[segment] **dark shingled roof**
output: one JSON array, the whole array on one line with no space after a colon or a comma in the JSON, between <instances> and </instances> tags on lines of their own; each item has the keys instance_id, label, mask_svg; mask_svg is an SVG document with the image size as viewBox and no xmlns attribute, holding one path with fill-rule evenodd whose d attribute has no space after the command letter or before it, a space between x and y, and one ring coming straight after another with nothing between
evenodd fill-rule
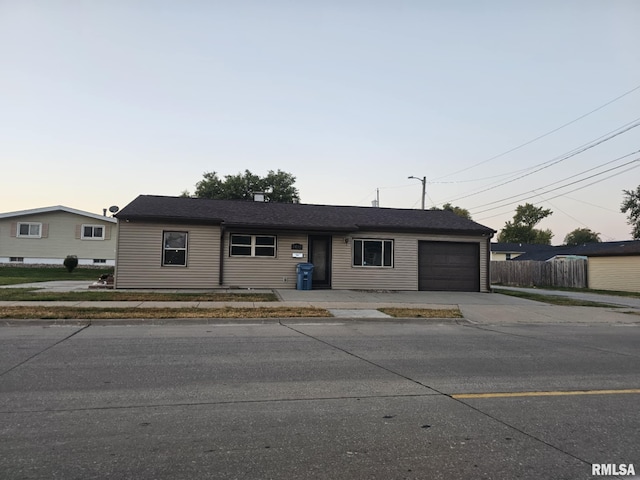
<instances>
[{"instance_id":1,"label":"dark shingled roof","mask_svg":"<svg viewBox=\"0 0 640 480\"><path fill-rule=\"evenodd\" d=\"M512 260L519 261L532 260L545 261L560 255L569 255L593 257L598 256L621 256L640 255L640 240L633 241L621 241L607 242L589 243L573 246L557 246L541 245L496 243L491 245L492 252L503 251L523 251L524 253Z\"/></svg>"},{"instance_id":2,"label":"dark shingled roof","mask_svg":"<svg viewBox=\"0 0 640 480\"><path fill-rule=\"evenodd\" d=\"M115 215L120 220L138 220L168 222L185 222L221 224L227 227L300 230L311 231L341 231L372 230L424 232L459 234L494 234L494 230L448 211L381 208L259 202L235 200L218 200L182 197L140 195Z\"/></svg>"}]
</instances>

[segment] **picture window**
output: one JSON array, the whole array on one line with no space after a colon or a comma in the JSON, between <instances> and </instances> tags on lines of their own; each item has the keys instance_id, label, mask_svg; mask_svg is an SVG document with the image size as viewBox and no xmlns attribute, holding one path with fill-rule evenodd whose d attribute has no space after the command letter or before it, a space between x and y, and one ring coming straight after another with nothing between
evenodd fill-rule
<instances>
[{"instance_id":1,"label":"picture window","mask_svg":"<svg viewBox=\"0 0 640 480\"><path fill-rule=\"evenodd\" d=\"M353 242L353 266L362 267L382 267L393 268L393 240L361 239L355 239Z\"/></svg>"}]
</instances>

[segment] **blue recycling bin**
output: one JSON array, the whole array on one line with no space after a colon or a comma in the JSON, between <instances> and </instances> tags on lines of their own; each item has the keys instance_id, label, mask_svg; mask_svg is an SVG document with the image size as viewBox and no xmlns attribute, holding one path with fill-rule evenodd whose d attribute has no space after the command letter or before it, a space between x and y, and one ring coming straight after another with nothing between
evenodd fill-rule
<instances>
[{"instance_id":1,"label":"blue recycling bin","mask_svg":"<svg viewBox=\"0 0 640 480\"><path fill-rule=\"evenodd\" d=\"M297 290L312 290L312 276L314 265L310 263L300 263L296 265L297 282L296 287Z\"/></svg>"}]
</instances>

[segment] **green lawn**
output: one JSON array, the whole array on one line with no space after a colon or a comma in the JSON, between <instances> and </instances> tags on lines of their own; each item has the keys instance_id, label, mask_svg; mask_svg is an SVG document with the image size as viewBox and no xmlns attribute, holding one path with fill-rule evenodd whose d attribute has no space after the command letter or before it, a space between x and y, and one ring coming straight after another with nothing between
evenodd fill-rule
<instances>
[{"instance_id":1,"label":"green lawn","mask_svg":"<svg viewBox=\"0 0 640 480\"><path fill-rule=\"evenodd\" d=\"M147 292L100 290L64 292L50 292L27 288L0 288L0 301L135 301L139 302L156 301L233 302L278 302L277 296L272 293L234 293L221 292L187 293L161 292Z\"/></svg>"},{"instance_id":2,"label":"green lawn","mask_svg":"<svg viewBox=\"0 0 640 480\"><path fill-rule=\"evenodd\" d=\"M114 273L114 267L106 267L102 269L77 267L74 271L70 273L62 266L49 268L41 267L0 267L0 285L12 285L24 283L40 282L62 280L76 280L80 281L85 280L95 281L103 274Z\"/></svg>"}]
</instances>

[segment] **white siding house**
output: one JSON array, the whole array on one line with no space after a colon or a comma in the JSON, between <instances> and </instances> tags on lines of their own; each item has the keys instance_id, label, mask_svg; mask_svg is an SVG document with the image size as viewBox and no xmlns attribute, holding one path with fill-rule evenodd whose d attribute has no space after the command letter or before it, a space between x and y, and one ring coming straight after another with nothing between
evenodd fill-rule
<instances>
[{"instance_id":1,"label":"white siding house","mask_svg":"<svg viewBox=\"0 0 640 480\"><path fill-rule=\"evenodd\" d=\"M0 264L38 264L61 265L68 255L77 255L80 265L115 265L117 229L117 219L61 206L48 207L4 213L0 213Z\"/></svg>"}]
</instances>

